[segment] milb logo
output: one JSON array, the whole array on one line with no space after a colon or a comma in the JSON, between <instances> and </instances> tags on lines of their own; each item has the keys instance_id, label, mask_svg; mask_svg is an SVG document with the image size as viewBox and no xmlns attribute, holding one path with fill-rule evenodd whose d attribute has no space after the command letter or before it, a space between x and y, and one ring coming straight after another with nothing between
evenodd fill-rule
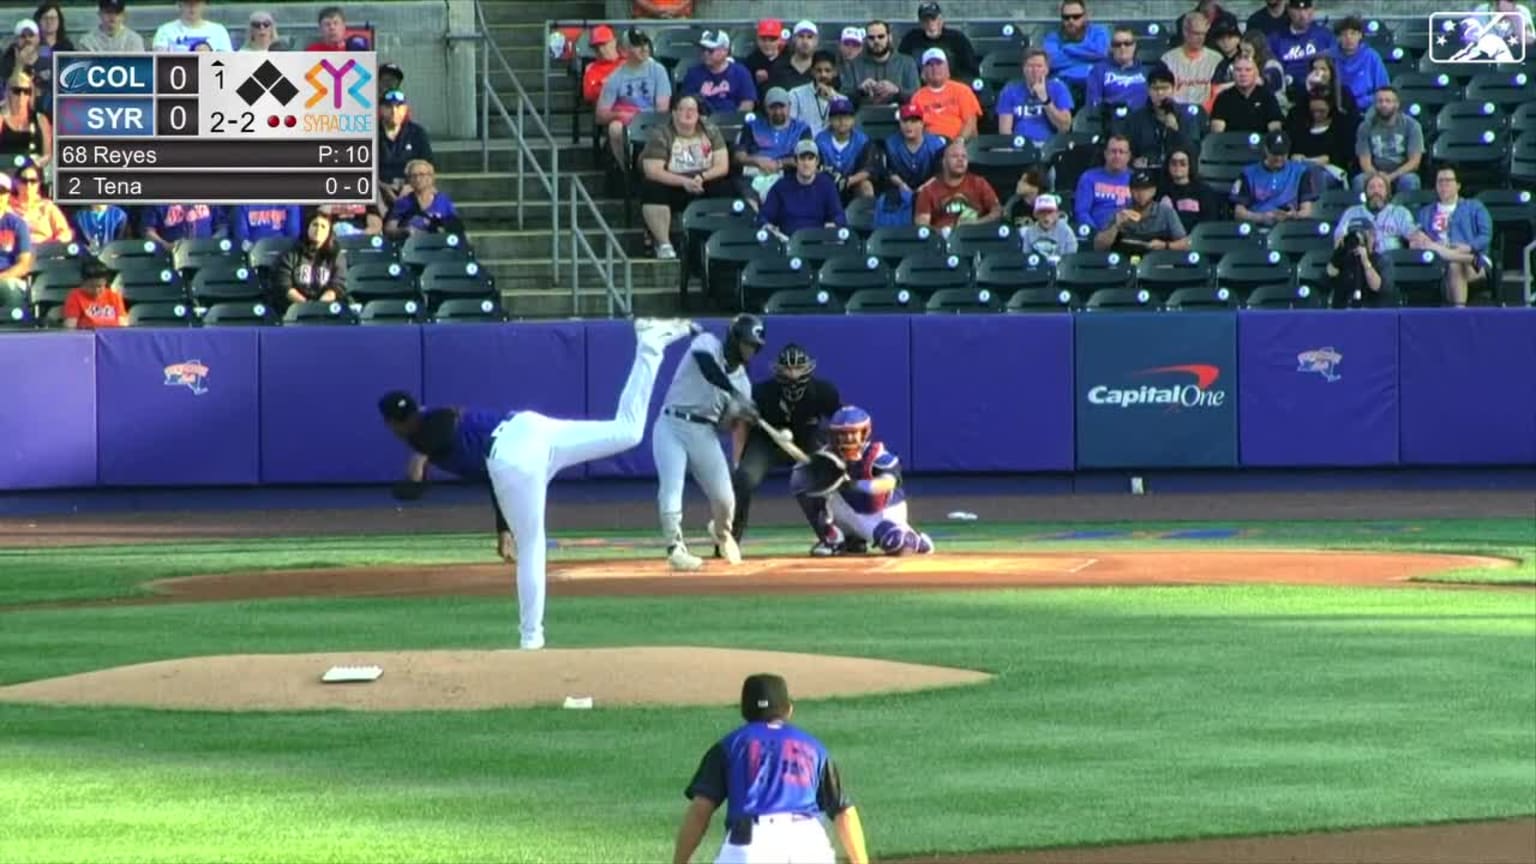
<instances>
[{"instance_id":1,"label":"milb logo","mask_svg":"<svg viewBox=\"0 0 1536 864\"><path fill-rule=\"evenodd\" d=\"M1098 406L1115 406L1123 409L1158 406L1174 411L1184 408L1201 409L1219 409L1224 406L1227 393L1224 389L1212 389L1222 372L1219 366L1208 364L1181 364L1149 368L1133 372L1133 376L1180 374L1193 376L1194 381L1160 386L1145 384L1138 387L1113 387L1102 384L1094 386L1087 391L1086 397L1089 403Z\"/></svg>"}]
</instances>

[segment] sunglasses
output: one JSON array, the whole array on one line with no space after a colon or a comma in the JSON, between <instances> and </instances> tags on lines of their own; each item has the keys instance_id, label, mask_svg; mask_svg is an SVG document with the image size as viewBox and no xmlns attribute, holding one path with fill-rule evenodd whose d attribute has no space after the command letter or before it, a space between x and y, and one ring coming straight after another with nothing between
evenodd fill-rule
<instances>
[{"instance_id":1,"label":"sunglasses","mask_svg":"<svg viewBox=\"0 0 1536 864\"><path fill-rule=\"evenodd\" d=\"M18 95L28 95L32 93L32 88L16 88L14 87L9 89L9 92Z\"/></svg>"},{"instance_id":2,"label":"sunglasses","mask_svg":"<svg viewBox=\"0 0 1536 864\"><path fill-rule=\"evenodd\" d=\"M815 154L803 153L801 154L797 154L797 159L802 160L814 160L819 157Z\"/></svg>"},{"instance_id":3,"label":"sunglasses","mask_svg":"<svg viewBox=\"0 0 1536 864\"><path fill-rule=\"evenodd\" d=\"M1084 17L1084 13L1070 14L1064 13L1060 16L1062 21L1074 21L1082 19Z\"/></svg>"},{"instance_id":4,"label":"sunglasses","mask_svg":"<svg viewBox=\"0 0 1536 864\"><path fill-rule=\"evenodd\" d=\"M1112 42L1112 47L1133 47L1136 43L1133 41L1126 41L1122 40Z\"/></svg>"},{"instance_id":5,"label":"sunglasses","mask_svg":"<svg viewBox=\"0 0 1536 864\"><path fill-rule=\"evenodd\" d=\"M254 29L267 29L272 26L272 22L268 21L251 21L250 26Z\"/></svg>"},{"instance_id":6,"label":"sunglasses","mask_svg":"<svg viewBox=\"0 0 1536 864\"><path fill-rule=\"evenodd\" d=\"M38 184L41 180L36 176L25 176L18 178L19 181L25 184Z\"/></svg>"}]
</instances>

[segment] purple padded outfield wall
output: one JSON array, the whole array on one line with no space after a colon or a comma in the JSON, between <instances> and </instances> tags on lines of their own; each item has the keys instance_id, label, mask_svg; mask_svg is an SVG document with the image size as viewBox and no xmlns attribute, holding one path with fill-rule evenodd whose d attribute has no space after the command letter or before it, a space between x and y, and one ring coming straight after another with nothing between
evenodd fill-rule
<instances>
[{"instance_id":1,"label":"purple padded outfield wall","mask_svg":"<svg viewBox=\"0 0 1536 864\"><path fill-rule=\"evenodd\" d=\"M1242 314L1239 319L1240 419L1240 457L1244 466L1301 467L1395 465L1399 458L1398 315L1390 311L1316 311Z\"/></svg>"},{"instance_id":2,"label":"purple padded outfield wall","mask_svg":"<svg viewBox=\"0 0 1536 864\"><path fill-rule=\"evenodd\" d=\"M1358 311L958 316L769 317L767 349L749 364L754 382L769 378L774 356L789 341L805 346L845 400L871 411L875 432L913 472L1062 472L1086 468L1536 466L1536 309ZM409 453L377 417L377 399L387 389L406 389L425 402L500 410L531 409L562 418L610 419L635 354L632 323L601 321L459 326L225 328L5 334L0 346L0 491L77 487L382 483L398 478ZM567 476L654 477L649 433L639 447ZM652 398L652 422L687 346L671 347ZM1159 391L1179 392L1191 405L1160 403ZM727 322L713 319L704 325L723 336Z\"/></svg>"},{"instance_id":3,"label":"purple padded outfield wall","mask_svg":"<svg viewBox=\"0 0 1536 864\"><path fill-rule=\"evenodd\" d=\"M106 486L145 486L246 485L260 482L259 391L258 336L254 330L227 333L190 329L121 329L103 331L96 340L100 484Z\"/></svg>"}]
</instances>

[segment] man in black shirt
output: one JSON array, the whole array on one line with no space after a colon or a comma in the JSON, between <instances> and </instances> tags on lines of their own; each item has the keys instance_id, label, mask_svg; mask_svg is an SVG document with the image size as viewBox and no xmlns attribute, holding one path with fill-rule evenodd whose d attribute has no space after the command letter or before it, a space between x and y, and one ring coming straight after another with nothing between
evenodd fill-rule
<instances>
[{"instance_id":1,"label":"man in black shirt","mask_svg":"<svg viewBox=\"0 0 1536 864\"><path fill-rule=\"evenodd\" d=\"M979 74L979 61L974 47L966 35L957 29L946 27L941 6L936 2L924 2L919 6L918 15L921 26L908 32L902 39L898 50L916 60L928 49L937 47L943 50L950 63L951 78L965 83Z\"/></svg>"},{"instance_id":2,"label":"man in black shirt","mask_svg":"<svg viewBox=\"0 0 1536 864\"><path fill-rule=\"evenodd\" d=\"M1132 154L1132 166L1138 168L1159 168L1165 163L1167 155L1176 149L1198 152L1191 143L1196 129L1197 116L1172 99L1175 92L1175 76L1165 65L1158 63L1147 74L1148 100L1144 106L1131 112L1124 118L1114 117L1109 124L1111 132L1124 136L1128 141Z\"/></svg>"},{"instance_id":3,"label":"man in black shirt","mask_svg":"<svg viewBox=\"0 0 1536 864\"><path fill-rule=\"evenodd\" d=\"M831 382L813 376L815 362L801 346L791 343L784 346L774 363L774 378L754 384L752 395L761 417L774 428L791 430L797 447L808 454L820 449L825 445L823 423L841 407L840 393ZM761 427L752 426L746 435L732 480L736 499L736 509L732 532L739 544L745 532L752 494L772 467L791 463L790 458ZM796 494L797 500L814 530L820 531L825 521L825 499Z\"/></svg>"}]
</instances>

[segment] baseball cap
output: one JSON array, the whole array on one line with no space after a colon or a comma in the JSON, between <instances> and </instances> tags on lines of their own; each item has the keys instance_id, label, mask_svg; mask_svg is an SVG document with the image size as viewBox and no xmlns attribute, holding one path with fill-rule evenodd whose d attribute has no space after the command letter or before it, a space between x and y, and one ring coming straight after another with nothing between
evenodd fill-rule
<instances>
[{"instance_id":1,"label":"baseball cap","mask_svg":"<svg viewBox=\"0 0 1536 864\"><path fill-rule=\"evenodd\" d=\"M741 695L741 711L743 718L749 722L761 721L784 717L789 711L791 704L787 683L783 677L773 674L761 673L748 676L743 683Z\"/></svg>"},{"instance_id":2,"label":"baseball cap","mask_svg":"<svg viewBox=\"0 0 1536 864\"><path fill-rule=\"evenodd\" d=\"M854 115L856 112L853 103L849 100L845 98L837 98L830 101L828 108L828 116Z\"/></svg>"},{"instance_id":3,"label":"baseball cap","mask_svg":"<svg viewBox=\"0 0 1536 864\"><path fill-rule=\"evenodd\" d=\"M784 29L782 21L778 19L761 19L757 25L757 36L767 38L782 38Z\"/></svg>"},{"instance_id":4,"label":"baseball cap","mask_svg":"<svg viewBox=\"0 0 1536 864\"><path fill-rule=\"evenodd\" d=\"M1037 196L1032 210L1037 213L1055 211L1059 210L1059 203L1055 195L1042 194Z\"/></svg>"},{"instance_id":5,"label":"baseball cap","mask_svg":"<svg viewBox=\"0 0 1536 864\"><path fill-rule=\"evenodd\" d=\"M378 66L378 72L379 76L392 75L399 81L403 83L405 77L402 67L395 63L385 63Z\"/></svg>"},{"instance_id":6,"label":"baseball cap","mask_svg":"<svg viewBox=\"0 0 1536 864\"><path fill-rule=\"evenodd\" d=\"M730 47L730 40L728 34L723 30L711 30L702 31L697 44L701 47L712 50Z\"/></svg>"},{"instance_id":7,"label":"baseball cap","mask_svg":"<svg viewBox=\"0 0 1536 864\"><path fill-rule=\"evenodd\" d=\"M39 28L36 22L31 19L22 19L16 23L14 30L14 35L19 36L28 31L34 34L39 34Z\"/></svg>"},{"instance_id":8,"label":"baseball cap","mask_svg":"<svg viewBox=\"0 0 1536 864\"><path fill-rule=\"evenodd\" d=\"M796 35L803 33L809 33L815 35L819 35L819 31L816 24L808 20L801 20L795 24L792 32Z\"/></svg>"},{"instance_id":9,"label":"baseball cap","mask_svg":"<svg viewBox=\"0 0 1536 864\"><path fill-rule=\"evenodd\" d=\"M1291 142L1287 134L1282 131L1273 131L1263 137L1263 150L1270 155L1289 155L1291 148Z\"/></svg>"},{"instance_id":10,"label":"baseball cap","mask_svg":"<svg viewBox=\"0 0 1536 864\"><path fill-rule=\"evenodd\" d=\"M918 9L918 18L921 20L936 18L942 16L942 10L940 4L936 2L923 2Z\"/></svg>"},{"instance_id":11,"label":"baseball cap","mask_svg":"<svg viewBox=\"0 0 1536 864\"><path fill-rule=\"evenodd\" d=\"M407 96L400 90L396 89L385 92L381 97L381 102L385 104L408 104Z\"/></svg>"},{"instance_id":12,"label":"baseball cap","mask_svg":"<svg viewBox=\"0 0 1536 864\"><path fill-rule=\"evenodd\" d=\"M848 26L843 29L839 40L843 43L855 43L862 44L865 37L865 31L861 28L854 26Z\"/></svg>"},{"instance_id":13,"label":"baseball cap","mask_svg":"<svg viewBox=\"0 0 1536 864\"><path fill-rule=\"evenodd\" d=\"M408 392L396 390L385 394L378 403L380 412L385 419L397 422L405 420L416 414L419 410L419 406L415 399Z\"/></svg>"},{"instance_id":14,"label":"baseball cap","mask_svg":"<svg viewBox=\"0 0 1536 864\"><path fill-rule=\"evenodd\" d=\"M1289 0L1288 5L1289 8L1297 8L1306 9L1313 8L1313 0Z\"/></svg>"},{"instance_id":15,"label":"baseball cap","mask_svg":"<svg viewBox=\"0 0 1536 864\"><path fill-rule=\"evenodd\" d=\"M898 112L898 117L901 120L914 119L923 119L923 114L922 109L916 105L911 103L901 106Z\"/></svg>"},{"instance_id":16,"label":"baseball cap","mask_svg":"<svg viewBox=\"0 0 1536 864\"><path fill-rule=\"evenodd\" d=\"M1151 171L1144 169L1138 169L1132 175L1129 186L1133 188L1142 187L1154 187L1158 185L1158 180L1155 174Z\"/></svg>"},{"instance_id":17,"label":"baseball cap","mask_svg":"<svg viewBox=\"0 0 1536 864\"><path fill-rule=\"evenodd\" d=\"M787 106L789 105L789 94L783 87L772 87L767 92L764 98L764 103L765 107L777 104Z\"/></svg>"},{"instance_id":18,"label":"baseball cap","mask_svg":"<svg viewBox=\"0 0 1536 864\"><path fill-rule=\"evenodd\" d=\"M931 62L947 62L947 56L943 49L939 48L928 48L921 54L921 65L926 65Z\"/></svg>"},{"instance_id":19,"label":"baseball cap","mask_svg":"<svg viewBox=\"0 0 1536 864\"><path fill-rule=\"evenodd\" d=\"M615 34L612 28L606 25L599 25L593 29L591 34L590 43L595 46L610 43L615 41Z\"/></svg>"},{"instance_id":20,"label":"baseball cap","mask_svg":"<svg viewBox=\"0 0 1536 864\"><path fill-rule=\"evenodd\" d=\"M98 10L103 12L120 13L125 12L125 4L124 0L99 0L98 5Z\"/></svg>"},{"instance_id":21,"label":"baseball cap","mask_svg":"<svg viewBox=\"0 0 1536 864\"><path fill-rule=\"evenodd\" d=\"M814 141L807 139L801 139L795 146L794 153L797 157L802 154L806 154L819 155L820 151L818 146Z\"/></svg>"}]
</instances>

